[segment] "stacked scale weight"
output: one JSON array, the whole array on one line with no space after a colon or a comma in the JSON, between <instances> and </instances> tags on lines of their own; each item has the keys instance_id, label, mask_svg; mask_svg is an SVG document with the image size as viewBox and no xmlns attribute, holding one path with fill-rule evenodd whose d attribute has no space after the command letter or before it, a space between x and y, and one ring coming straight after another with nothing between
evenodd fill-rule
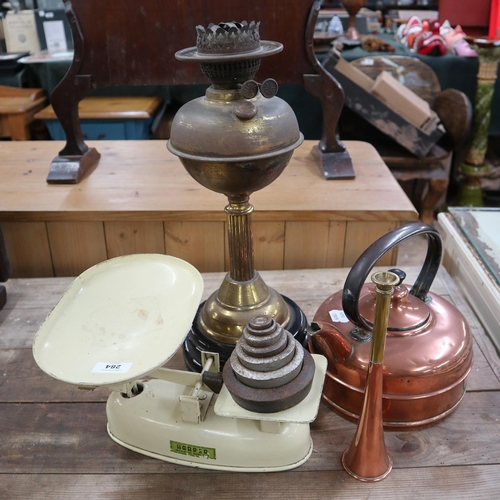
<instances>
[{"instance_id":1,"label":"stacked scale weight","mask_svg":"<svg viewBox=\"0 0 500 500\"><path fill-rule=\"evenodd\" d=\"M296 405L306 397L310 391L315 370L315 364L312 357L293 336L271 317L266 315L259 315L252 318L244 329L242 337L238 341L228 363L224 365L223 375L224 383L235 401L246 410L262 413L270 413L282 411Z\"/></svg>"}]
</instances>

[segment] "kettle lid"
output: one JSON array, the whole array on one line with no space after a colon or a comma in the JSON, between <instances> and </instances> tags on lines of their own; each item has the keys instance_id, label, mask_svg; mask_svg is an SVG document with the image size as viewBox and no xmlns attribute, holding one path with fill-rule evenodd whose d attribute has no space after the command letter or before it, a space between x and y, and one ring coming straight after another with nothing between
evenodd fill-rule
<instances>
[{"instance_id":1,"label":"kettle lid","mask_svg":"<svg viewBox=\"0 0 500 500\"><path fill-rule=\"evenodd\" d=\"M370 271L378 261L386 252L406 239L419 234L425 234L428 239L428 251L422 268L417 279L408 293L404 284L398 296L391 302L392 318L389 312L389 327L401 332L407 332L426 322L430 315L430 310L426 303L430 298L428 292L439 266L442 253L442 242L438 231L430 225L419 223L413 223L392 231L381 237L363 252L351 269L346 279L342 294L342 308L347 316L359 329L371 331L373 323L374 312L371 305L365 306L365 311L362 315L360 305L361 290L365 288L364 283ZM406 274L397 268L389 270L398 275L400 282L397 287L401 286L401 282L406 278ZM366 298L370 303L370 295Z\"/></svg>"},{"instance_id":2,"label":"kettle lid","mask_svg":"<svg viewBox=\"0 0 500 500\"><path fill-rule=\"evenodd\" d=\"M417 329L426 324L430 317L430 308L426 302L415 296L409 293L408 287L401 283L395 288L391 298L387 332L389 336L406 335L414 334ZM376 298L375 285L371 284L366 284L358 303L359 315L372 327L375 316L375 310ZM407 277L405 273L397 269L392 269L391 272L397 272L401 280Z\"/></svg>"}]
</instances>

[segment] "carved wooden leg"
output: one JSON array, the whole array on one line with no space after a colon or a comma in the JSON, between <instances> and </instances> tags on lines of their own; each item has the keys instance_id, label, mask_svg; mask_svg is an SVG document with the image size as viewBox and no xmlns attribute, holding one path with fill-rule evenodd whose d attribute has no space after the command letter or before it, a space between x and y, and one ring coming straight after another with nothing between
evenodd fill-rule
<instances>
[{"instance_id":1,"label":"carved wooden leg","mask_svg":"<svg viewBox=\"0 0 500 500\"><path fill-rule=\"evenodd\" d=\"M421 221L428 224L432 224L434 221L434 213L440 200L445 194L448 188L449 182L449 178L433 178L429 180L429 190L422 203L420 214Z\"/></svg>"},{"instance_id":2,"label":"carved wooden leg","mask_svg":"<svg viewBox=\"0 0 500 500\"><path fill-rule=\"evenodd\" d=\"M338 82L319 62L314 51L314 31L322 4L322 0L314 0L306 26L305 39L306 51L310 62L318 74L307 74L303 76L306 90L319 99L321 103L323 115L323 128L322 137L318 145L313 148L313 153L325 179L353 179L355 176L350 156L337 135L337 127L344 100L344 91Z\"/></svg>"},{"instance_id":3,"label":"carved wooden leg","mask_svg":"<svg viewBox=\"0 0 500 500\"><path fill-rule=\"evenodd\" d=\"M326 180L337 179L351 179L355 178L352 162L352 160L343 143L338 139L336 130L343 104L344 97L343 90L335 79L330 75L326 73L322 73L318 75L309 74L304 75L305 89L320 100L323 114L323 126L322 137L318 145L313 148L313 153Z\"/></svg>"},{"instance_id":4,"label":"carved wooden leg","mask_svg":"<svg viewBox=\"0 0 500 500\"><path fill-rule=\"evenodd\" d=\"M83 140L78 113L78 104L89 92L92 88L92 75L80 75L79 70L84 57L84 39L76 16L69 1L65 1L65 9L72 31L74 42L74 59L65 77L61 80L52 93L51 102L54 110L66 135L66 145L52 162L47 179L47 183L59 183L76 184L98 162L100 155L95 148L89 148Z\"/></svg>"}]
</instances>

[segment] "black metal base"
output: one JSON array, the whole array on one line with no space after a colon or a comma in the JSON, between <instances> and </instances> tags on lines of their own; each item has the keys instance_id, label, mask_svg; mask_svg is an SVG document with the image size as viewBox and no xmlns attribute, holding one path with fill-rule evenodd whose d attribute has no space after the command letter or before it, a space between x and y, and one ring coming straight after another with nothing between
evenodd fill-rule
<instances>
[{"instance_id":1,"label":"black metal base","mask_svg":"<svg viewBox=\"0 0 500 500\"><path fill-rule=\"evenodd\" d=\"M187 367L190 371L201 372L202 368L201 359L201 351L215 352L219 353L221 372L225 363L230 356L235 346L234 345L216 341L216 340L209 338L198 329L197 319L204 304L203 302L199 308L191 329L184 342L184 360ZM290 308L292 316L289 328L286 328L298 342L306 349L308 340L307 331L308 324L305 315L295 302L283 295L284 300Z\"/></svg>"}]
</instances>

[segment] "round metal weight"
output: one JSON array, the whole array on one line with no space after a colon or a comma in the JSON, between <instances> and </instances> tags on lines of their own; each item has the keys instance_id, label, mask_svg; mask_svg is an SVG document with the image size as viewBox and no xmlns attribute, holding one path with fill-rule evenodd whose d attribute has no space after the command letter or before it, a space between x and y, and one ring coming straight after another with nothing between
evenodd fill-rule
<instances>
[{"instance_id":1,"label":"round metal weight","mask_svg":"<svg viewBox=\"0 0 500 500\"><path fill-rule=\"evenodd\" d=\"M309 394L312 384L315 371L315 365L314 360L308 352L304 350L304 359L301 371L293 380L286 384L276 388L266 389L249 387L241 383L236 377L229 362L224 365L223 376L224 383L231 395L238 405L250 411L261 413L273 413L285 410L294 406L299 403Z\"/></svg>"},{"instance_id":2,"label":"round metal weight","mask_svg":"<svg viewBox=\"0 0 500 500\"><path fill-rule=\"evenodd\" d=\"M238 343L244 353L255 358L272 356L281 352L287 344L288 340L288 336L285 330L281 330L277 330L278 335L276 336L277 340L272 343L263 343L259 344L255 343L251 344L254 339L260 340L260 338L256 336L248 335L245 336L246 343ZM272 338L272 335L268 336Z\"/></svg>"},{"instance_id":3,"label":"round metal weight","mask_svg":"<svg viewBox=\"0 0 500 500\"><path fill-rule=\"evenodd\" d=\"M256 358L246 355L242 352L240 343L238 343L230 358L230 364L237 378L243 383L251 387L264 388L274 388L285 384L295 378L300 371L303 361L303 350L298 342L294 340L290 333L288 334L289 342L287 346L282 352L277 355L266 358Z\"/></svg>"}]
</instances>

